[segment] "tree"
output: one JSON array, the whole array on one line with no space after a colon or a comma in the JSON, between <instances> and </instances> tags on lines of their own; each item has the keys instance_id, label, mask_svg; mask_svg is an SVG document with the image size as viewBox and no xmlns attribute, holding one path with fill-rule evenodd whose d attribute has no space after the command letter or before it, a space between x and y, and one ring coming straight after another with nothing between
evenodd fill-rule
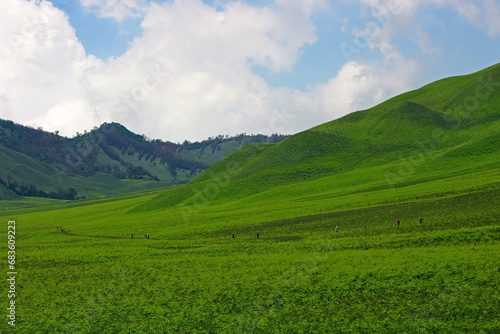
<instances>
[{"instance_id":1,"label":"tree","mask_svg":"<svg viewBox=\"0 0 500 334\"><path fill-rule=\"evenodd\" d=\"M74 188L70 187L67 192L67 199L71 200L75 200L77 193L77 192Z\"/></svg>"}]
</instances>

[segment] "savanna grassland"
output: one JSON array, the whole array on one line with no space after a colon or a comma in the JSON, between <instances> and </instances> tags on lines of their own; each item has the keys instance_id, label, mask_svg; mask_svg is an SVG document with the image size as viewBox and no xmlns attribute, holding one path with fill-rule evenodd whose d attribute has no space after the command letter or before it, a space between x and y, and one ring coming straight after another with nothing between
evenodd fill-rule
<instances>
[{"instance_id":1,"label":"savanna grassland","mask_svg":"<svg viewBox=\"0 0 500 334\"><path fill-rule=\"evenodd\" d=\"M1 329L27 333L500 333L500 211L500 151L499 147L500 65L471 75L446 79L397 97L371 109L355 113L288 138L277 144L253 144L239 149L185 185L149 193L0 212L1 237L7 250L7 221L16 220L16 327L9 326L5 317ZM4 311L10 301L5 295L0 301ZM64 233L55 227L63 225ZM8 271L6 257L4 271Z\"/></svg>"}]
</instances>

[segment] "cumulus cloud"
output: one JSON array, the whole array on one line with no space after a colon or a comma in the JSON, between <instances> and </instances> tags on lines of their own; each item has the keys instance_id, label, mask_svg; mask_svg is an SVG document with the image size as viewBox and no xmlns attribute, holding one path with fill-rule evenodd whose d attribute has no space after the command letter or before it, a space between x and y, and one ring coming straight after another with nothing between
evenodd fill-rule
<instances>
[{"instance_id":1,"label":"cumulus cloud","mask_svg":"<svg viewBox=\"0 0 500 334\"><path fill-rule=\"evenodd\" d=\"M324 5L324 1L278 1L274 7L256 7L240 2L228 3L224 12L219 12L198 0L188 0L157 4L144 8L143 35L135 39L126 53L121 56L103 61L86 54L65 14L44 0L40 3L16 0L5 0L0 5L8 29L3 31L2 41L12 40L10 44L2 46L2 84L0 90L3 117L49 130L60 130L61 134L70 135L106 121L119 121L134 130L152 137L175 140L205 138L215 133L256 132L273 128L270 124L276 108L270 105L270 101L294 95L286 89L273 89L259 76L252 72L252 65L264 66L275 72L288 71L297 60L300 48L316 41L315 26L309 18L313 11ZM289 121L289 129L296 130ZM88 1L89 6L96 2Z\"/></svg>"},{"instance_id":2,"label":"cumulus cloud","mask_svg":"<svg viewBox=\"0 0 500 334\"><path fill-rule=\"evenodd\" d=\"M329 115L332 119L340 117L351 111L360 110L377 104L389 98L414 88L418 80L421 67L415 60L405 58L399 54L395 54L390 58L386 60L378 60L371 62L350 61L343 66L336 77L331 78L328 82L317 86L317 94L320 99L321 108L330 111Z\"/></svg>"},{"instance_id":3,"label":"cumulus cloud","mask_svg":"<svg viewBox=\"0 0 500 334\"><path fill-rule=\"evenodd\" d=\"M433 43L431 36L415 23L415 19L420 9L431 6L450 7L467 21L472 24L487 31L490 37L500 33L498 15L500 8L500 4L492 0L480 1L456 0L410 0L406 1L388 0L360 0L365 7L361 12L361 17L367 24L362 28L354 28L351 32L352 40L343 46L344 55L347 61L335 77L323 84L318 84L315 89L315 95L325 113L330 109L332 117L340 117L351 111L367 108L396 95L412 89L419 85L422 74L425 70L424 65L415 58L407 58L399 52L393 42L394 38L399 35L411 31L412 39L424 54L434 58L439 57L443 51ZM380 55L376 60L364 60L358 56L365 48ZM348 32L345 24L341 30Z\"/></svg>"},{"instance_id":4,"label":"cumulus cloud","mask_svg":"<svg viewBox=\"0 0 500 334\"><path fill-rule=\"evenodd\" d=\"M0 9L2 25L0 32L0 71L2 75L0 79L0 117L6 117L26 124L43 126L51 129L54 119L43 121L51 109L66 101L84 97L85 88L81 85L80 81L86 69L94 67L100 61L94 57L86 55L84 49L75 36L74 29L69 25L67 16L59 10L53 7L50 2L42 2L38 5L32 2L13 0L0 1ZM77 125L69 122L64 125L68 133L82 126L92 126L88 121ZM65 110L66 115L77 115L77 111L69 108ZM86 109L86 114L91 115L92 109ZM41 123L35 124L34 119L39 119Z\"/></svg>"},{"instance_id":5,"label":"cumulus cloud","mask_svg":"<svg viewBox=\"0 0 500 334\"><path fill-rule=\"evenodd\" d=\"M128 124L133 123L132 128L146 132L151 136L165 138L201 138L218 133L255 132L268 127L266 122L270 108L265 102L269 97L282 94L279 90L274 92L262 78L252 72L252 65L266 66L273 71L287 71L297 61L299 49L305 44L316 42L315 28L309 18L312 9L304 10L304 3L298 1L279 4L276 8L251 6L240 2L228 3L222 13L198 1L190 0L161 4L151 4L142 23L144 34L133 42L126 54L109 62L105 76L99 71L88 73L87 78L94 96L102 95L102 89L108 89L106 96L114 96L116 101L102 101L99 108L104 115L112 115L115 120ZM108 88L118 81L121 87ZM292 20L299 28L290 26ZM318 2L311 2L311 9Z\"/></svg>"},{"instance_id":6,"label":"cumulus cloud","mask_svg":"<svg viewBox=\"0 0 500 334\"><path fill-rule=\"evenodd\" d=\"M361 46L379 56L374 60L348 59L337 74L326 82L314 85L305 91L282 87L273 87L251 69L257 65L278 73L291 71L299 59L302 47L316 43L318 38L312 16L329 4L326 0L277 0L270 6L253 6L240 1L226 2L222 10L210 6L199 0L176 0L159 4L143 0L80 0L82 4L96 15L120 21L140 14L143 34L135 38L123 55L102 60L86 53L65 13L47 1L1 0L0 5L0 18L3 28L0 35L0 117L71 136L105 122L120 122L132 130L150 137L176 141L199 140L218 134L255 133L294 133L358 110L370 107L390 97L416 87L422 67L419 62L400 53L392 42L399 29L411 19L420 4L416 1L361 0L368 8L377 8L379 16L372 19L380 25ZM437 52L432 46L432 40L423 30L416 35L416 42L428 53ZM427 0L429 4L449 5L449 0ZM489 4L492 13L499 7L487 0L482 8ZM489 30L495 33L495 23L488 23ZM488 17L484 11L476 15ZM477 20L473 14L468 20Z\"/></svg>"}]
</instances>

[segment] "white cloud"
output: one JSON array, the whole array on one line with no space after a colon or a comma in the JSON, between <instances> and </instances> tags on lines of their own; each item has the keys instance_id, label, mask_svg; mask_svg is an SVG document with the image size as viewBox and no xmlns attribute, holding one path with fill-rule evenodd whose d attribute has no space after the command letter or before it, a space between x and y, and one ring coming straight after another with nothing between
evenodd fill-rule
<instances>
[{"instance_id":1,"label":"white cloud","mask_svg":"<svg viewBox=\"0 0 500 334\"><path fill-rule=\"evenodd\" d=\"M216 134L232 134L238 132L256 132L274 128L276 108L270 105L273 99L287 97L285 101L291 101L294 94L287 89L271 89L263 79L251 71L252 64L257 64L278 72L289 70L297 61L300 48L316 41L315 28L310 19L311 12L324 5L324 1L298 1L278 2L275 7L255 7L239 2L228 3L224 12L219 12L197 0L187 0L161 4L153 4L146 10L142 24L144 35L135 39L124 55L104 61L86 55L64 13L43 0L38 7L33 1L6 0L0 3L1 19L8 29L2 30L1 41L14 40L11 44L2 44L0 102L2 106L0 117L10 118L20 123L41 126L47 130L59 130L62 135L71 135L107 121L118 121L137 132L168 140L201 139ZM287 128L278 127L286 132L297 129L287 120Z\"/></svg>"},{"instance_id":2,"label":"white cloud","mask_svg":"<svg viewBox=\"0 0 500 334\"><path fill-rule=\"evenodd\" d=\"M361 3L369 7L378 11L389 11L397 20L403 20L407 25L411 25L411 22L420 8L432 6L442 7L447 6L464 18L469 23L479 28L486 30L488 34L492 37L496 36L500 34L500 3L496 0L407 0L403 1L395 0L360 0Z\"/></svg>"},{"instance_id":3,"label":"white cloud","mask_svg":"<svg viewBox=\"0 0 500 334\"><path fill-rule=\"evenodd\" d=\"M417 44L424 53L430 55L434 57L439 56L443 53L440 47L432 45L432 41L429 35L420 28L418 26L415 30L415 36L413 37L413 41Z\"/></svg>"},{"instance_id":4,"label":"white cloud","mask_svg":"<svg viewBox=\"0 0 500 334\"><path fill-rule=\"evenodd\" d=\"M357 61L351 61L345 64L339 72L336 77L330 79L327 83L318 85L316 88L318 97L321 104L321 108L330 119L338 118L352 111L365 109L375 105L389 98L414 88L418 82L421 66L414 60L405 58L398 54L393 54L385 60L380 60L364 63Z\"/></svg>"},{"instance_id":5,"label":"white cloud","mask_svg":"<svg viewBox=\"0 0 500 334\"><path fill-rule=\"evenodd\" d=\"M349 61L343 66L337 75L324 84L316 85L316 97L320 100L325 113L330 109L332 118L342 116L349 112L370 107L400 93L413 89L419 85L421 76L425 69L423 64L415 58L408 58L399 53L394 43L394 38L409 32L413 35L413 40L423 53L431 59L440 57L442 52L439 46L433 44L432 38L414 21L420 9L429 6L450 7L470 23L487 30L491 36L500 33L500 25L497 14L500 10L500 4L490 0L484 2L463 0L410 0L406 1L388 0L360 0L367 7L360 13L366 24L362 30L354 29L351 33L352 39L348 48L344 50ZM375 53L380 53L379 59L368 61L355 58L364 48L368 48ZM345 24L341 30L347 31Z\"/></svg>"},{"instance_id":6,"label":"white cloud","mask_svg":"<svg viewBox=\"0 0 500 334\"><path fill-rule=\"evenodd\" d=\"M75 36L74 29L69 25L67 17L63 12L53 7L51 3L43 1L37 6L34 1L5 0L0 2L0 11L2 26L0 33L0 74L0 117L9 118L22 123L31 125L41 125L48 129L59 120L48 117L48 111L58 105L64 100L84 97L84 90L80 81L86 69L94 66L99 61L93 57L87 57L83 48ZM83 126L92 126L88 121L77 124L70 122L65 123L65 129L70 133ZM66 109L66 116L78 114L76 110ZM40 119L40 123L35 124L34 118Z\"/></svg>"},{"instance_id":7,"label":"white cloud","mask_svg":"<svg viewBox=\"0 0 500 334\"><path fill-rule=\"evenodd\" d=\"M79 0L82 6L93 13L97 16L103 18L111 18L119 22L123 22L122 21L132 17L138 17L142 15L146 4L146 0Z\"/></svg>"},{"instance_id":8,"label":"white cloud","mask_svg":"<svg viewBox=\"0 0 500 334\"><path fill-rule=\"evenodd\" d=\"M305 6L300 2L283 4L274 9L266 7L255 7L240 3L228 3L224 12L220 12L198 1L176 1L168 4L152 4L141 23L145 34L133 42L126 54L109 62L106 73L88 71L86 78L93 96L104 96L99 107L101 119L112 118L152 137L175 139L201 139L217 133L226 134L257 131L267 127L269 106L264 105L269 96L276 95L263 79L251 72L251 64L266 66L275 71L286 71L297 61L299 49L306 43L314 43L316 39L314 25L309 21L310 10L297 10L294 6ZM289 21L294 21L298 27L291 27ZM111 87L119 81L120 87ZM155 72L159 79L154 82Z\"/></svg>"},{"instance_id":9,"label":"white cloud","mask_svg":"<svg viewBox=\"0 0 500 334\"><path fill-rule=\"evenodd\" d=\"M493 0L483 0L476 5L476 9L467 7L458 11L474 24L480 27L486 26L485 27L489 35L493 37L500 35L500 2Z\"/></svg>"},{"instance_id":10,"label":"white cloud","mask_svg":"<svg viewBox=\"0 0 500 334\"><path fill-rule=\"evenodd\" d=\"M121 20L141 12L143 35L136 38L122 56L103 61L85 53L64 13L43 0L38 6L34 1L2 0L0 4L0 17L3 27L0 33L0 117L52 131L59 130L61 134L70 136L107 121L120 122L134 131L155 138L177 141L203 139L217 134L254 133L294 133L358 110L370 107L390 97L416 87L419 83L422 64L401 54L393 42L401 27L410 22L418 6L417 1L397 2L397 8L382 0L361 0L368 6L392 11L390 17L373 18L381 27L368 40L365 47L381 57L375 60L358 59L345 62L336 76L305 91L294 90L287 87L273 88L260 76L252 72L252 65L264 66L275 72L289 72L298 60L302 48L317 41L316 29L311 17L317 11L325 8L328 2L320 0L277 0L274 5L265 7L252 6L239 1L226 3L222 12L197 0L184 0L146 5L141 0L119 1L80 0L98 15ZM436 52L428 35L422 29L415 37L424 52ZM449 0L427 0L429 4L449 5ZM485 2L494 14L498 6L493 2ZM497 29L490 23L493 32Z\"/></svg>"},{"instance_id":11,"label":"white cloud","mask_svg":"<svg viewBox=\"0 0 500 334\"><path fill-rule=\"evenodd\" d=\"M44 130L55 131L59 129L64 129L67 131L69 125L74 124L75 126L73 131L70 132L74 133L79 131L83 132L80 125L84 124L87 125L84 130L90 129L90 125L95 124L93 109L93 106L89 104L87 100L80 98L70 98L66 100L62 100L57 104L49 109L44 114L34 118L31 124L44 124Z\"/></svg>"}]
</instances>

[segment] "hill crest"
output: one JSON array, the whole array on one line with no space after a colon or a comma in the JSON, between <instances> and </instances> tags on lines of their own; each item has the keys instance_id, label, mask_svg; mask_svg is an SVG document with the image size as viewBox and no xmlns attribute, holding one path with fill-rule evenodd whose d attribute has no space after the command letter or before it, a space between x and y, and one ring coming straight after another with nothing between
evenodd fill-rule
<instances>
[{"instance_id":1,"label":"hill crest","mask_svg":"<svg viewBox=\"0 0 500 334\"><path fill-rule=\"evenodd\" d=\"M463 170L471 169L464 162L471 163L471 159L485 154L484 164L489 164L500 149L492 145L500 130L500 64L472 74L440 80L413 91L399 95L367 110L358 111L297 134L278 143L267 145L251 145L231 154L183 187L166 191L138 209L154 210L165 206L180 205L184 206L195 205L200 189L217 187L217 196L212 196L208 202L239 198L286 189L293 184L340 177L349 173L359 173L362 180L363 170L380 170L378 179L385 182L377 187L392 188L405 184L418 175L420 169L435 168L434 174L447 173L447 164L455 165ZM470 151L483 152L469 156L456 154ZM225 187L217 186L222 176ZM482 161L474 160L474 164L480 165ZM481 145L486 145L484 152L480 150Z\"/></svg>"},{"instance_id":2,"label":"hill crest","mask_svg":"<svg viewBox=\"0 0 500 334\"><path fill-rule=\"evenodd\" d=\"M80 196L70 196L87 198L97 196L108 195L185 183L234 150L249 143L258 142L277 142L287 137L286 135L276 135L270 136L241 134L236 136L218 136L199 142L186 141L182 144L149 139L144 135L135 134L119 123L105 123L89 132L70 138L60 136L56 133L51 133L0 119L0 146L3 158L0 164L0 199L14 199L20 196L33 196L59 198L55 193L65 192L72 188L71 192L77 191ZM29 168L33 172L25 172Z\"/></svg>"}]
</instances>

